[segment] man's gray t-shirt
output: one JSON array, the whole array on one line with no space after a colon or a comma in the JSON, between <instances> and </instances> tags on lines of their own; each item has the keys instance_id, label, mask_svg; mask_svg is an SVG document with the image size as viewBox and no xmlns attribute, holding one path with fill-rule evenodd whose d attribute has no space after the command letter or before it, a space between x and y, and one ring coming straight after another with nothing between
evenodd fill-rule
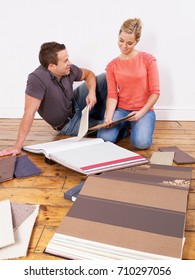
<instances>
[{"instance_id":1,"label":"man's gray t-shirt","mask_svg":"<svg viewBox=\"0 0 195 280\"><path fill-rule=\"evenodd\" d=\"M56 78L56 77L51 74L51 72L42 66L39 66L33 73L29 74L27 82L26 90L26 94L35 98L41 100L41 104L38 110L39 115L49 124L54 127L58 126L62 124L71 116L72 112L73 89L73 85L74 81L80 81L82 74L82 70L75 65L71 65L70 75L62 76L60 83Z\"/></svg>"}]
</instances>

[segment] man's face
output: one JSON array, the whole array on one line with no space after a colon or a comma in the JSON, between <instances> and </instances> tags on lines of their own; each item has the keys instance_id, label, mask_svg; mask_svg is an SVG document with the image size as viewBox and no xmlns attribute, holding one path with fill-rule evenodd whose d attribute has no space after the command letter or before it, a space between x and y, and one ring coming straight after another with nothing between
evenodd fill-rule
<instances>
[{"instance_id":1,"label":"man's face","mask_svg":"<svg viewBox=\"0 0 195 280\"><path fill-rule=\"evenodd\" d=\"M49 69L54 75L60 79L62 76L67 75L71 72L70 71L71 62L70 62L68 53L66 49L65 49L58 52L58 63L57 65L51 64Z\"/></svg>"}]
</instances>

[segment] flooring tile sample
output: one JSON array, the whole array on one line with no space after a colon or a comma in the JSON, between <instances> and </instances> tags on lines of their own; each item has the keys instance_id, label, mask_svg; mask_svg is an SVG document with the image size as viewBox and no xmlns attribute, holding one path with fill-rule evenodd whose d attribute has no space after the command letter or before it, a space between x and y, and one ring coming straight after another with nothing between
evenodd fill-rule
<instances>
[{"instance_id":1,"label":"flooring tile sample","mask_svg":"<svg viewBox=\"0 0 195 280\"><path fill-rule=\"evenodd\" d=\"M15 243L14 236L12 219L12 215L10 202L9 200L5 200L0 202L0 248L5 247L11 244Z\"/></svg>"},{"instance_id":2,"label":"flooring tile sample","mask_svg":"<svg viewBox=\"0 0 195 280\"><path fill-rule=\"evenodd\" d=\"M15 168L14 175L16 178L21 178L31 176L39 175L41 172L41 171L25 154L24 156L20 156L16 158L16 164Z\"/></svg>"},{"instance_id":3,"label":"flooring tile sample","mask_svg":"<svg viewBox=\"0 0 195 280\"><path fill-rule=\"evenodd\" d=\"M23 204L12 202L11 201L12 216L13 224L13 228L14 230L24 222L24 221L27 217L33 213L37 206L28 204Z\"/></svg>"},{"instance_id":4,"label":"flooring tile sample","mask_svg":"<svg viewBox=\"0 0 195 280\"><path fill-rule=\"evenodd\" d=\"M14 233L15 243L9 246L0 249L0 260L12 259L17 258L23 257L27 255L28 248L33 229L39 210L39 205L33 205L35 206L35 210L27 217L24 220L14 231Z\"/></svg>"},{"instance_id":5,"label":"flooring tile sample","mask_svg":"<svg viewBox=\"0 0 195 280\"><path fill-rule=\"evenodd\" d=\"M153 164L171 165L173 164L173 161L175 152L153 152L152 157L151 155L150 163Z\"/></svg>"},{"instance_id":6,"label":"flooring tile sample","mask_svg":"<svg viewBox=\"0 0 195 280\"><path fill-rule=\"evenodd\" d=\"M16 158L16 156L11 156L9 157L0 159L0 182L5 182L3 181L11 180L13 178L15 166Z\"/></svg>"},{"instance_id":7,"label":"flooring tile sample","mask_svg":"<svg viewBox=\"0 0 195 280\"><path fill-rule=\"evenodd\" d=\"M176 146L171 146L169 147L159 147L158 150L163 152L168 151L176 152L175 153L174 158L174 162L177 164L186 164L195 163L195 158L192 157L188 154L180 149Z\"/></svg>"}]
</instances>

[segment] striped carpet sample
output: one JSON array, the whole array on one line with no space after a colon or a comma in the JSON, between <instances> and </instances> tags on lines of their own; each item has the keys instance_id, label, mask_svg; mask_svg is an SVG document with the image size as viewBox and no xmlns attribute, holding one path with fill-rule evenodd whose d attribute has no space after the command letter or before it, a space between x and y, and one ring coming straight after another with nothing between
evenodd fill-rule
<instances>
[{"instance_id":1,"label":"striped carpet sample","mask_svg":"<svg viewBox=\"0 0 195 280\"><path fill-rule=\"evenodd\" d=\"M142 166L138 166L126 169L106 172L99 175L89 176L85 182L76 200L47 246L45 252L53 254L72 259L181 259L183 246L188 192L192 174L192 168L152 164Z\"/></svg>"}]
</instances>

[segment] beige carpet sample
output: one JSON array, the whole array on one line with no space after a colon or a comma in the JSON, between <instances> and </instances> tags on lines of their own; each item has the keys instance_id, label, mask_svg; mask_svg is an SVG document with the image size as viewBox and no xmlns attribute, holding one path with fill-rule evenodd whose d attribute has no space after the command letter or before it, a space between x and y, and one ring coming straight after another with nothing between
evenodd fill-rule
<instances>
[{"instance_id":1,"label":"beige carpet sample","mask_svg":"<svg viewBox=\"0 0 195 280\"><path fill-rule=\"evenodd\" d=\"M174 154L176 153L172 152L153 152L152 157L151 155L150 163L155 164L167 165L171 165L173 164Z\"/></svg>"},{"instance_id":2,"label":"beige carpet sample","mask_svg":"<svg viewBox=\"0 0 195 280\"><path fill-rule=\"evenodd\" d=\"M33 229L39 210L39 205L21 204L16 203L11 201L10 205L11 213L12 214L11 219L13 220L13 224L12 228L9 226L5 225L3 230L4 234L7 233L11 235L11 232L14 236L14 243L8 246L0 248L0 260L11 259L22 257L27 255L28 248ZM4 220L7 220L7 213L4 213Z\"/></svg>"}]
</instances>

